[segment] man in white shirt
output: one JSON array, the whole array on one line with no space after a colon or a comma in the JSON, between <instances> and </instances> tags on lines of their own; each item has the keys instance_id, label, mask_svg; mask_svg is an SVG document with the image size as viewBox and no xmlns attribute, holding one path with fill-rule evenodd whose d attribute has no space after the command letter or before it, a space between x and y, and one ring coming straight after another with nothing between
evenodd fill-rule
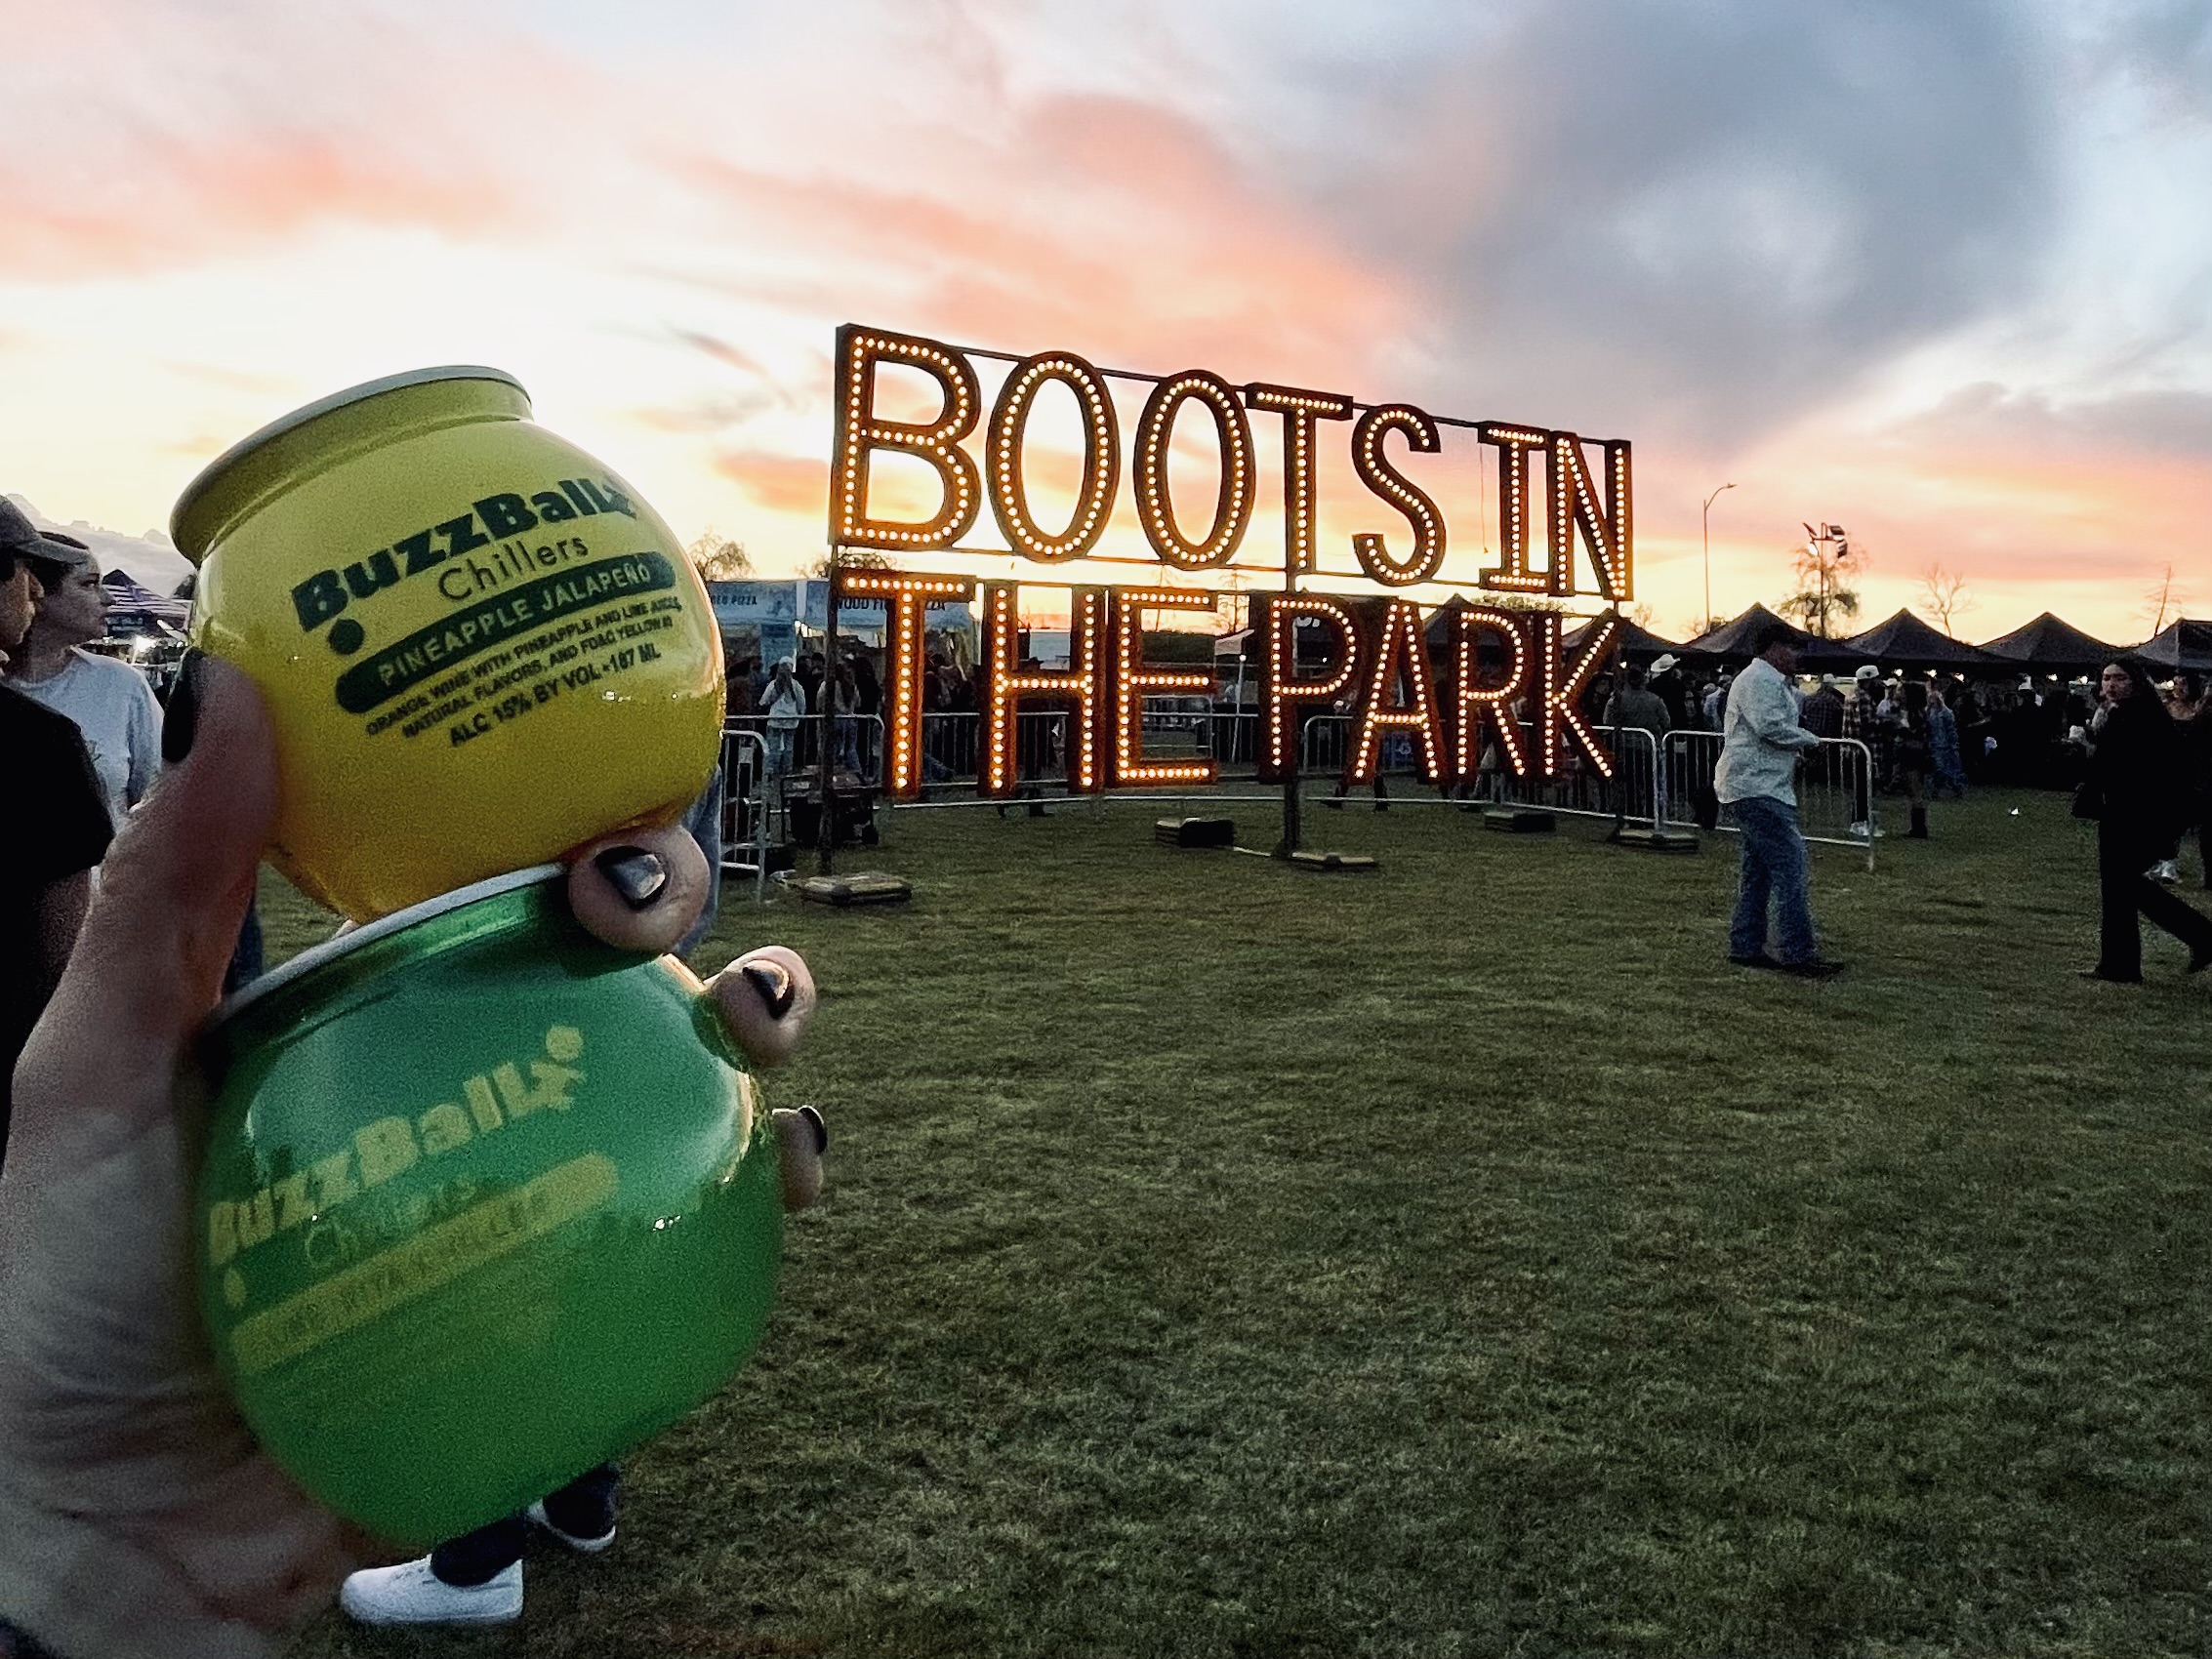
<instances>
[{"instance_id":1,"label":"man in white shirt","mask_svg":"<svg viewBox=\"0 0 2212 1659\"><path fill-rule=\"evenodd\" d=\"M1724 747L1714 779L1719 801L1734 808L1740 831L1740 888L1730 935L1729 957L1737 965L1777 969L1799 977L1823 978L1840 971L1841 965L1821 956L1809 906L1809 858L1798 824L1794 778L1799 753L1817 747L1821 739L1800 726L1792 680L1796 665L1795 634L1783 624L1764 629L1755 642L1756 656L1731 686L1723 719ZM1770 903L1776 910L1779 957L1766 951Z\"/></svg>"}]
</instances>

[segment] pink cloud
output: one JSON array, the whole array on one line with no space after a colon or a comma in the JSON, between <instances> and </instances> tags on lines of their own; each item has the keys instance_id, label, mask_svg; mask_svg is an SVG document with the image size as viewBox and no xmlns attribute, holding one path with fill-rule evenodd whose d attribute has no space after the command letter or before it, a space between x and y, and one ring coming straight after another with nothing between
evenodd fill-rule
<instances>
[{"instance_id":1,"label":"pink cloud","mask_svg":"<svg viewBox=\"0 0 2212 1659\"><path fill-rule=\"evenodd\" d=\"M715 471L733 481L750 500L770 512L812 516L818 523L826 517L828 495L828 467L825 460L746 450L726 450L714 457Z\"/></svg>"},{"instance_id":2,"label":"pink cloud","mask_svg":"<svg viewBox=\"0 0 2212 1659\"><path fill-rule=\"evenodd\" d=\"M969 343L1017 350L1079 349L1103 365L1163 372L1203 364L1239 378L1316 379L1361 391L1378 352L1406 324L1409 301L1384 269L1334 250L1258 177L1237 166L1210 134L1181 116L1129 100L1086 97L1048 99L1018 116L1003 142L933 140L903 149L896 169L795 178L695 152L682 163L708 199L720 205L750 238L804 248L830 268L815 303Z\"/></svg>"},{"instance_id":3,"label":"pink cloud","mask_svg":"<svg viewBox=\"0 0 2212 1659\"><path fill-rule=\"evenodd\" d=\"M223 9L164 7L153 0L86 0L50 11L32 74L20 47L0 76L15 134L0 167L0 214L10 230L0 249L0 274L42 281L133 274L216 258L235 259L308 228L334 223L419 226L450 234L487 234L548 216L575 144L558 112L588 80L573 64L523 37L494 33L450 15L409 22L389 10L315 17L260 0Z\"/></svg>"}]
</instances>

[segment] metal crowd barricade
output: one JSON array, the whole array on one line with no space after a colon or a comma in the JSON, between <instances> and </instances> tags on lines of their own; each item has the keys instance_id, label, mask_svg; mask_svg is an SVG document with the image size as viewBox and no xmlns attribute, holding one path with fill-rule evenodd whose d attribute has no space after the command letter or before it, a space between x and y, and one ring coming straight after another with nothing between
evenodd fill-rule
<instances>
[{"instance_id":1,"label":"metal crowd barricade","mask_svg":"<svg viewBox=\"0 0 2212 1659\"><path fill-rule=\"evenodd\" d=\"M1456 791L1392 793L1392 803L1450 805L1490 804L1536 807L1555 813L1663 827L1675 802L1658 740L1643 728L1625 727L1618 733L1614 778L1605 780L1586 761L1570 751L1554 780L1517 779L1509 770L1483 773ZM1215 785L1180 791L1157 789L1127 791L1132 798L1218 802L1280 800L1276 793L1223 792L1256 781L1261 715L1254 708L1189 708L1186 699L1147 698L1144 718L1146 759L1212 758L1219 768ZM884 803L899 811L1006 805L1005 799L979 795L981 715L973 710L924 712L921 719L922 797ZM1065 709L1038 709L1017 713L1017 784L1034 798L1048 789L1057 799L1066 789L1069 714ZM1343 769L1356 714L1306 715L1300 738L1300 775L1327 794ZM1421 791L1415 737L1402 728L1384 732L1377 759L1379 777ZM879 769L884 742L881 719L874 719ZM1613 746L1617 733L1600 727L1600 740ZM1524 722L1523 731L1533 744L1534 728Z\"/></svg>"},{"instance_id":2,"label":"metal crowd barricade","mask_svg":"<svg viewBox=\"0 0 2212 1659\"><path fill-rule=\"evenodd\" d=\"M721 761L724 780L721 870L726 874L751 874L754 879L756 905L765 903L771 811L766 792L766 748L763 736L742 723L755 717L740 716L725 722L721 743ZM751 859L732 858L733 851L745 850L750 839ZM743 831L750 817L750 837Z\"/></svg>"},{"instance_id":3,"label":"metal crowd barricade","mask_svg":"<svg viewBox=\"0 0 2212 1659\"><path fill-rule=\"evenodd\" d=\"M1208 726L1208 754L1217 761L1222 782L1256 780L1260 737L1259 712L1251 708L1215 708L1209 716Z\"/></svg>"},{"instance_id":4,"label":"metal crowd barricade","mask_svg":"<svg viewBox=\"0 0 2212 1659\"><path fill-rule=\"evenodd\" d=\"M1516 777L1492 745L1490 756L1498 769L1480 772L1454 793L1389 795L1392 804L1494 805L1537 809L1567 816L1616 819L1659 829L1664 808L1665 785L1656 737L1642 728L1624 727L1617 734L1610 728L1599 728L1600 740L1614 749L1614 775L1609 781L1576 751L1565 752L1555 778ZM1352 742L1355 714L1308 715L1300 746L1300 775L1316 783L1340 775ZM1375 768L1378 778L1421 788L1414 734L1400 727L1383 733ZM1533 751L1535 727L1523 722L1524 753Z\"/></svg>"},{"instance_id":5,"label":"metal crowd barricade","mask_svg":"<svg viewBox=\"0 0 2212 1659\"><path fill-rule=\"evenodd\" d=\"M1257 711L1190 707L1195 700L1164 696L1145 699L1143 721L1146 760L1161 761L1212 758L1219 764L1219 782L1252 781L1256 772L1258 722ZM922 798L888 803L898 810L1004 805L1004 799L978 795L981 769L982 716L977 710L925 711L921 718ZM1016 781L1021 790L1056 797L1066 791L1070 714L1063 708L1037 708L1016 713ZM1169 791L1147 789L1138 794L1166 797ZM878 754L882 746L879 720Z\"/></svg>"},{"instance_id":6,"label":"metal crowd barricade","mask_svg":"<svg viewBox=\"0 0 2212 1659\"><path fill-rule=\"evenodd\" d=\"M1869 872L1874 869L1874 841L1880 832L1871 752L1859 739L1823 739L1800 760L1795 782L1800 830L1806 840L1862 850ZM1733 812L1710 795L1724 735L1700 730L1676 730L1665 737L1663 773L1668 826L1682 828L1697 825L1699 801L1718 812L1717 830L1736 833Z\"/></svg>"},{"instance_id":7,"label":"metal crowd barricade","mask_svg":"<svg viewBox=\"0 0 2212 1659\"><path fill-rule=\"evenodd\" d=\"M1536 809L1564 816L1609 818L1657 830L1662 827L1667 787L1657 737L1642 727L1624 726L1618 730L1597 726L1598 739L1613 750L1614 777L1604 779L1587 759L1572 749L1562 755L1559 772L1551 779L1516 776L1493 749L1496 770L1478 773L1468 797L1477 803ZM1533 752L1536 739L1533 723L1521 722L1525 752Z\"/></svg>"}]
</instances>

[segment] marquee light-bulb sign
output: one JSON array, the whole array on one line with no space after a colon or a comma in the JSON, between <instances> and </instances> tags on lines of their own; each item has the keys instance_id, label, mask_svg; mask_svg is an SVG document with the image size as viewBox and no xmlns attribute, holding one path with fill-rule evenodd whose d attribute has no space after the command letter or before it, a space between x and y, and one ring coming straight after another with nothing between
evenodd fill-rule
<instances>
[{"instance_id":1,"label":"marquee light-bulb sign","mask_svg":"<svg viewBox=\"0 0 2212 1659\"><path fill-rule=\"evenodd\" d=\"M1253 626L1262 643L1260 776L1282 778L1293 770L1304 711L1345 706L1357 713L1344 775L1352 783L1372 780L1386 732L1409 732L1425 778L1442 786L1472 776L1487 746L1514 775L1553 778L1571 749L1610 778L1614 762L1579 705L1619 635L1617 616L1601 619L1573 662L1564 655L1559 614L1463 602L1427 616L1406 597L1296 591L1299 577L1318 573L1318 465L1325 422L1372 506L1400 522L1350 536L1360 581L1391 590L1435 583L1452 539L1445 514L1409 461L1442 450L1441 427L1464 427L1495 454L1499 562L1477 572L1477 587L1503 593L1625 602L1633 596L1632 473L1627 440L1599 442L1597 462L1578 434L1519 424L1444 420L1404 402L1364 406L1341 394L1264 383L1236 385L1205 368L1159 376L1101 370L1070 351L1046 351L1013 362L986 415L976 358L1002 354L852 324L839 330L829 535L835 546L904 555L936 551L1062 563L1093 555L1126 491L1150 553L1172 571L1199 573L1232 566L1250 527L1260 476L1251 412L1278 417L1284 519L1283 592L1257 597ZM1070 711L1069 787L1076 790L1211 783L1215 761L1145 759L1141 708L1146 693L1211 694L1213 675L1144 661L1140 613L1155 609L1213 610L1218 596L1181 587L1078 587L1072 595L1069 668L1044 672L1018 660L1019 585L983 584L981 789L1003 795L1018 788L1017 714L1042 705ZM836 595L888 602L885 788L907 797L921 788L924 617L929 604L977 598L974 578L901 570L840 570ZM1082 437L1080 481L1065 524L1040 523L1026 472L1029 427L1040 394L1055 384L1075 398ZM885 453L919 461L935 483L935 509L922 519L885 516L871 496L872 462ZM1210 516L1170 492L1169 450L1203 431L1218 464ZM935 407L909 421L879 412L880 380L887 367L922 376ZM1132 425L1126 465L1116 386L1149 385ZM987 503L1004 547L963 546ZM1540 563L1530 518L1539 471L1546 515ZM1437 669L1435 616L1451 617ZM1582 587L1577 550L1584 551L1593 585Z\"/></svg>"}]
</instances>

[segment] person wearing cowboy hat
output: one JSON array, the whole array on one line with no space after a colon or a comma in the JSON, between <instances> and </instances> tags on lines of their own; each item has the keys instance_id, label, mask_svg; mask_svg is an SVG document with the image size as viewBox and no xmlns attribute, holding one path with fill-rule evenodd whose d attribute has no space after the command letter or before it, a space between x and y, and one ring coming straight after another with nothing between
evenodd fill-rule
<instances>
[{"instance_id":1,"label":"person wearing cowboy hat","mask_svg":"<svg viewBox=\"0 0 2212 1659\"><path fill-rule=\"evenodd\" d=\"M1802 725L1823 739L1834 739L1842 736L1845 705L1834 674L1823 674L1815 691L1805 700L1800 719Z\"/></svg>"},{"instance_id":2,"label":"person wearing cowboy hat","mask_svg":"<svg viewBox=\"0 0 2212 1659\"><path fill-rule=\"evenodd\" d=\"M1692 691L1679 669L1679 659L1671 653L1663 653L1651 663L1648 689L1667 707L1670 729L1680 729L1691 725Z\"/></svg>"}]
</instances>

